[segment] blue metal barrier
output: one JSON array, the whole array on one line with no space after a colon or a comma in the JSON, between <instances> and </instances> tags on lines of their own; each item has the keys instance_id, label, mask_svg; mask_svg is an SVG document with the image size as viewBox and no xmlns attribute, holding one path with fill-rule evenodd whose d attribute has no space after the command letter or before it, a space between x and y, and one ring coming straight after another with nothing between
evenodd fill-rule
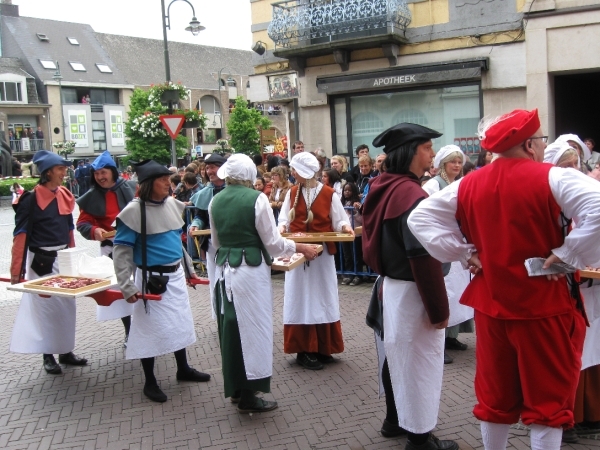
<instances>
[{"instance_id":1,"label":"blue metal barrier","mask_svg":"<svg viewBox=\"0 0 600 450\"><path fill-rule=\"evenodd\" d=\"M193 214L194 206L186 206L185 211L185 227L187 234L186 245L186 249L188 253L192 259L193 263L201 265L201 272L206 272L205 265L206 261L201 258L200 250L201 240L196 236L191 236L188 231L193 219Z\"/></svg>"},{"instance_id":2,"label":"blue metal barrier","mask_svg":"<svg viewBox=\"0 0 600 450\"><path fill-rule=\"evenodd\" d=\"M362 260L358 261L356 249L358 245L362 245L362 237L358 236L351 242L338 243L337 248L338 253L337 256L336 273L340 275L368 277L376 277L379 275L372 271L370 267L366 266ZM346 264L344 254L344 248L345 246L347 251L350 247L352 252L352 262L351 267L346 267ZM354 215L350 213L350 223L353 229L355 230ZM355 207L344 207L345 210L353 212ZM366 270L363 270L363 267L357 267L360 265L365 267ZM350 245L342 245L344 244L352 244Z\"/></svg>"}]
</instances>

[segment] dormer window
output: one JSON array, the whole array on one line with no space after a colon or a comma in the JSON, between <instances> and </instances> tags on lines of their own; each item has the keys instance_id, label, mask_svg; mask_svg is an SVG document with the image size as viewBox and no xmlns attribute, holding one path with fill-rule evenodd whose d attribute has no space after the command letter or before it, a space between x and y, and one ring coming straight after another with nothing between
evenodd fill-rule
<instances>
[{"instance_id":1,"label":"dormer window","mask_svg":"<svg viewBox=\"0 0 600 450\"><path fill-rule=\"evenodd\" d=\"M74 71L86 71L86 70L83 64L79 62L68 61Z\"/></svg>"},{"instance_id":2,"label":"dormer window","mask_svg":"<svg viewBox=\"0 0 600 450\"><path fill-rule=\"evenodd\" d=\"M73 37L67 37L67 39L71 45L80 45L77 39Z\"/></svg>"},{"instance_id":3,"label":"dormer window","mask_svg":"<svg viewBox=\"0 0 600 450\"><path fill-rule=\"evenodd\" d=\"M43 60L41 59L39 60L42 66L46 69L57 69L55 61L51 60Z\"/></svg>"},{"instance_id":4,"label":"dormer window","mask_svg":"<svg viewBox=\"0 0 600 450\"><path fill-rule=\"evenodd\" d=\"M49 39L46 34L42 33L36 33L37 36L39 40L45 42L49 42Z\"/></svg>"},{"instance_id":5,"label":"dormer window","mask_svg":"<svg viewBox=\"0 0 600 450\"><path fill-rule=\"evenodd\" d=\"M0 102L19 102L23 101L22 96L21 87L21 83L17 82L7 82L2 81L0 84Z\"/></svg>"},{"instance_id":6,"label":"dormer window","mask_svg":"<svg viewBox=\"0 0 600 450\"><path fill-rule=\"evenodd\" d=\"M96 63L96 66L100 72L105 73L113 73L112 69L107 65L106 64Z\"/></svg>"}]
</instances>

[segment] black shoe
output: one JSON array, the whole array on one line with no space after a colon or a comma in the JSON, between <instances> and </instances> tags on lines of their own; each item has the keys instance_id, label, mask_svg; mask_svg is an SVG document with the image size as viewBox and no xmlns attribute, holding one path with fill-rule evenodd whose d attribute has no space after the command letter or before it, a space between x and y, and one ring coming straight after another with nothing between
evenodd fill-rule
<instances>
[{"instance_id":1,"label":"black shoe","mask_svg":"<svg viewBox=\"0 0 600 450\"><path fill-rule=\"evenodd\" d=\"M445 348L451 350L458 350L462 351L467 350L468 346L467 344L462 343L455 338L445 338Z\"/></svg>"},{"instance_id":2,"label":"black shoe","mask_svg":"<svg viewBox=\"0 0 600 450\"><path fill-rule=\"evenodd\" d=\"M579 442L579 438L577 433L574 427L563 430L562 438L562 442L565 443L570 443L574 444Z\"/></svg>"},{"instance_id":3,"label":"black shoe","mask_svg":"<svg viewBox=\"0 0 600 450\"><path fill-rule=\"evenodd\" d=\"M433 435L433 433L430 433L428 439L424 444L418 445L414 444L409 440L408 440L404 450L457 450L460 448L456 442L449 440L440 440Z\"/></svg>"},{"instance_id":4,"label":"black shoe","mask_svg":"<svg viewBox=\"0 0 600 450\"><path fill-rule=\"evenodd\" d=\"M57 364L55 359L53 355L48 356L44 357L43 362L43 366L45 370L48 374L59 374L63 373L61 367Z\"/></svg>"},{"instance_id":5,"label":"black shoe","mask_svg":"<svg viewBox=\"0 0 600 450\"><path fill-rule=\"evenodd\" d=\"M392 438L408 434L407 431L398 425L390 423L386 418L382 425L381 432L382 436L388 438Z\"/></svg>"},{"instance_id":6,"label":"black shoe","mask_svg":"<svg viewBox=\"0 0 600 450\"><path fill-rule=\"evenodd\" d=\"M320 370L324 368L323 364L316 359L312 354L308 353L298 353L296 359L298 364L308 369L313 370Z\"/></svg>"},{"instance_id":7,"label":"black shoe","mask_svg":"<svg viewBox=\"0 0 600 450\"><path fill-rule=\"evenodd\" d=\"M361 284L362 283L362 279L359 277L354 277L350 283L348 284L351 286L356 286Z\"/></svg>"},{"instance_id":8,"label":"black shoe","mask_svg":"<svg viewBox=\"0 0 600 450\"><path fill-rule=\"evenodd\" d=\"M600 421L595 422L583 422L575 425L575 430L579 436L593 434L600 434Z\"/></svg>"},{"instance_id":9,"label":"black shoe","mask_svg":"<svg viewBox=\"0 0 600 450\"><path fill-rule=\"evenodd\" d=\"M453 358L444 351L444 364L449 364L453 363Z\"/></svg>"},{"instance_id":10,"label":"black shoe","mask_svg":"<svg viewBox=\"0 0 600 450\"><path fill-rule=\"evenodd\" d=\"M150 399L151 401L158 402L162 403L167 401L167 396L161 390L158 385L154 384L155 385L145 385L143 391L144 395Z\"/></svg>"},{"instance_id":11,"label":"black shoe","mask_svg":"<svg viewBox=\"0 0 600 450\"><path fill-rule=\"evenodd\" d=\"M241 392L242 391L238 390L234 392L234 393L230 398L231 403L236 404L237 404L240 402L241 396Z\"/></svg>"},{"instance_id":12,"label":"black shoe","mask_svg":"<svg viewBox=\"0 0 600 450\"><path fill-rule=\"evenodd\" d=\"M326 364L335 362L335 359L330 355L326 355L318 353L312 353L311 355L315 357L320 363Z\"/></svg>"},{"instance_id":13,"label":"black shoe","mask_svg":"<svg viewBox=\"0 0 600 450\"><path fill-rule=\"evenodd\" d=\"M253 413L257 413L270 411L276 409L278 406L277 402L273 401L267 401L257 397L255 397L254 401L250 404L239 403L237 408L239 412L244 414Z\"/></svg>"},{"instance_id":14,"label":"black shoe","mask_svg":"<svg viewBox=\"0 0 600 450\"><path fill-rule=\"evenodd\" d=\"M59 363L67 365L80 366L85 366L87 363L87 359L78 357L72 352L67 353L59 355Z\"/></svg>"},{"instance_id":15,"label":"black shoe","mask_svg":"<svg viewBox=\"0 0 600 450\"><path fill-rule=\"evenodd\" d=\"M203 373L197 370L192 368L188 368L188 370L184 371L178 371L176 375L177 380L182 381L205 382L209 381L211 377L209 374Z\"/></svg>"}]
</instances>

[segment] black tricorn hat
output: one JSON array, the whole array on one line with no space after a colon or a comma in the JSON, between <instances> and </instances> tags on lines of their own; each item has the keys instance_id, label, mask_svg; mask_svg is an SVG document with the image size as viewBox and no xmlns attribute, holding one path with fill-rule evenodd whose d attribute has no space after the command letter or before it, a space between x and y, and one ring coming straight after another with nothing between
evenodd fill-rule
<instances>
[{"instance_id":1,"label":"black tricorn hat","mask_svg":"<svg viewBox=\"0 0 600 450\"><path fill-rule=\"evenodd\" d=\"M374 139L372 143L374 147L378 147L385 146L383 152L387 154L401 146L407 143L418 140L430 140L442 136L442 134L434 130L417 124L407 123L400 123L386 130Z\"/></svg>"},{"instance_id":2,"label":"black tricorn hat","mask_svg":"<svg viewBox=\"0 0 600 450\"><path fill-rule=\"evenodd\" d=\"M173 174L166 167L160 164L153 160L145 160L138 163L133 164L133 170L137 173L138 177L138 183L142 183L146 180Z\"/></svg>"}]
</instances>

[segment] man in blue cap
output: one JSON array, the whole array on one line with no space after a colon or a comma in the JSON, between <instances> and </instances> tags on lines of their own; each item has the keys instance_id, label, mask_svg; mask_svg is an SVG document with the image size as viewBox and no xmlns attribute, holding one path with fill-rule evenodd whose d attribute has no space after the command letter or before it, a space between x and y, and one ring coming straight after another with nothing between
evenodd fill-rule
<instances>
[{"instance_id":1,"label":"man in blue cap","mask_svg":"<svg viewBox=\"0 0 600 450\"><path fill-rule=\"evenodd\" d=\"M67 167L72 163L62 159L59 155L43 150L38 150L33 159L40 173L39 183L32 192L23 194L16 207L14 237L12 251L11 274L11 283L16 284L23 278L30 280L58 273L58 268L56 263L57 251L69 247L74 247L73 228L73 212L75 200L70 191L62 186ZM87 360L74 355L76 320L76 304L75 299L54 296L42 299L39 295L24 293L15 321L9 350L18 353L42 353L46 372L52 374L62 374L61 366L57 364L53 354L58 353L60 363L68 365L86 365Z\"/></svg>"},{"instance_id":2,"label":"man in blue cap","mask_svg":"<svg viewBox=\"0 0 600 450\"><path fill-rule=\"evenodd\" d=\"M113 224L117 216L133 198L135 194L135 182L128 182L120 177L115 163L109 151L105 151L92 162L90 171L91 188L76 201L81 210L77 224L77 229L85 239L99 241L101 254L112 258L113 237L105 237L107 233L114 231ZM125 329L125 342L127 342L130 326L130 317L133 310L132 305L122 299L114 302L109 306L97 306L97 320L101 321L117 319L121 319Z\"/></svg>"}]
</instances>

